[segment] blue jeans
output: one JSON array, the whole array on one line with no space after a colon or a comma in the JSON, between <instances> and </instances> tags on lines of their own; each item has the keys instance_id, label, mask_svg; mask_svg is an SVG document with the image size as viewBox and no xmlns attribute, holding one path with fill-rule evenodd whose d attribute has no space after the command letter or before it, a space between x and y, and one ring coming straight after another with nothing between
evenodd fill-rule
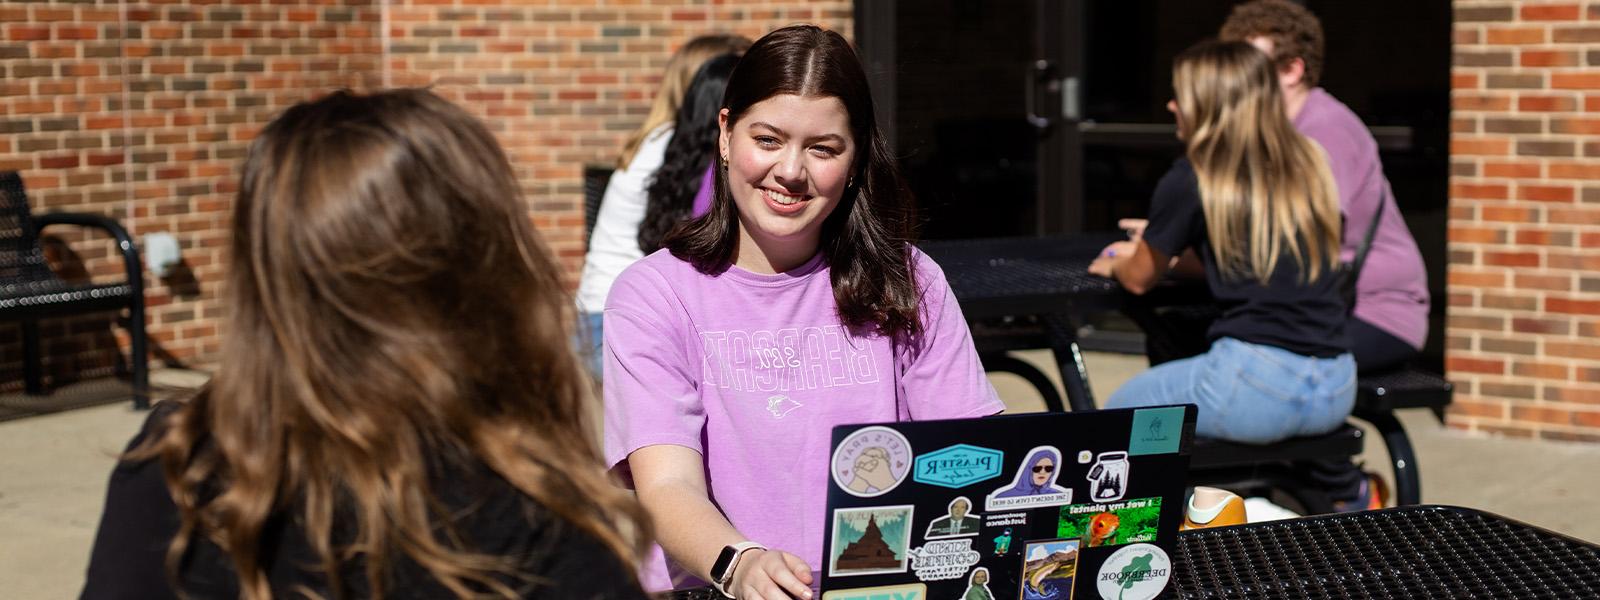
<instances>
[{"instance_id":1,"label":"blue jeans","mask_svg":"<svg viewBox=\"0 0 1600 600\"><path fill-rule=\"evenodd\" d=\"M579 327L575 341L577 350L581 359L587 364L593 377L598 380L602 377L604 358L602 349L603 343L603 313L594 313L580 312Z\"/></svg>"},{"instance_id":2,"label":"blue jeans","mask_svg":"<svg viewBox=\"0 0 1600 600\"><path fill-rule=\"evenodd\" d=\"M1248 343L1232 338L1220 338L1204 354L1159 365L1136 376L1116 391L1106 403L1106 408L1124 408L1155 405L1191 403L1199 406L1197 435L1246 443L1267 444L1291 437L1321 434L1331 431L1342 424L1355 404L1356 366L1350 353L1331 358L1319 358L1301 355L1277 347Z\"/></svg>"}]
</instances>

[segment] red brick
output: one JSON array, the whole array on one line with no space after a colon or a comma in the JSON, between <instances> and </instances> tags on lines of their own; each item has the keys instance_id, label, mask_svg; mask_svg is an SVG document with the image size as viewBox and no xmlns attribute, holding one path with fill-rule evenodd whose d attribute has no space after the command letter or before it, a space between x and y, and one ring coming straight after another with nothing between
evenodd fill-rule
<instances>
[{"instance_id":1,"label":"red brick","mask_svg":"<svg viewBox=\"0 0 1600 600\"><path fill-rule=\"evenodd\" d=\"M1550 77L1549 87L1553 89L1600 89L1600 73L1584 72L1582 73L1553 73Z\"/></svg>"},{"instance_id":2,"label":"red brick","mask_svg":"<svg viewBox=\"0 0 1600 600\"><path fill-rule=\"evenodd\" d=\"M1600 315L1600 300L1582 300L1553 297L1546 297L1545 302L1545 312L1591 315Z\"/></svg>"},{"instance_id":3,"label":"red brick","mask_svg":"<svg viewBox=\"0 0 1600 600\"><path fill-rule=\"evenodd\" d=\"M1519 289L1532 289L1552 291L1568 291L1572 289L1572 278L1568 276L1518 272L1514 276L1514 288Z\"/></svg>"},{"instance_id":4,"label":"red brick","mask_svg":"<svg viewBox=\"0 0 1600 600\"><path fill-rule=\"evenodd\" d=\"M1586 207L1584 208L1551 208L1548 212L1548 218L1550 223L1559 223L1567 225L1600 225L1600 209Z\"/></svg>"},{"instance_id":5,"label":"red brick","mask_svg":"<svg viewBox=\"0 0 1600 600\"><path fill-rule=\"evenodd\" d=\"M1517 199L1544 202L1574 202L1576 196L1574 187L1569 186L1551 186L1518 184L1517 189Z\"/></svg>"},{"instance_id":6,"label":"red brick","mask_svg":"<svg viewBox=\"0 0 1600 600\"><path fill-rule=\"evenodd\" d=\"M71 155L62 155L47 157L40 157L39 162L40 168L49 169L58 169L73 168L80 165L79 155L73 154ZM28 187L35 187L31 185Z\"/></svg>"},{"instance_id":7,"label":"red brick","mask_svg":"<svg viewBox=\"0 0 1600 600\"><path fill-rule=\"evenodd\" d=\"M1520 64L1525 67L1555 67L1576 66L1581 64L1581 57L1578 52L1568 51L1546 51L1522 50L1520 57Z\"/></svg>"},{"instance_id":8,"label":"red brick","mask_svg":"<svg viewBox=\"0 0 1600 600\"><path fill-rule=\"evenodd\" d=\"M1544 351L1547 356L1562 357L1587 360L1600 360L1600 344L1593 340L1578 343L1560 342L1545 339Z\"/></svg>"},{"instance_id":9,"label":"red brick","mask_svg":"<svg viewBox=\"0 0 1600 600\"><path fill-rule=\"evenodd\" d=\"M1452 357L1448 357L1446 361L1446 370L1450 373L1456 373L1465 372L1491 374L1502 374L1505 369L1505 361L1497 359L1492 360Z\"/></svg>"},{"instance_id":10,"label":"red brick","mask_svg":"<svg viewBox=\"0 0 1600 600\"><path fill-rule=\"evenodd\" d=\"M1510 154L1511 144L1510 140L1502 139L1483 139L1459 139L1451 141L1451 155L1458 156L1478 155L1485 156L1498 156Z\"/></svg>"},{"instance_id":11,"label":"red brick","mask_svg":"<svg viewBox=\"0 0 1600 600\"><path fill-rule=\"evenodd\" d=\"M1501 229L1470 227L1450 227L1448 237L1448 241L1455 243L1494 244L1504 244L1507 238L1505 230Z\"/></svg>"},{"instance_id":12,"label":"red brick","mask_svg":"<svg viewBox=\"0 0 1600 600\"><path fill-rule=\"evenodd\" d=\"M1549 401L1579 404L1593 404L1600 405L1600 389L1594 388L1583 388L1547 385L1544 389L1544 399Z\"/></svg>"},{"instance_id":13,"label":"red brick","mask_svg":"<svg viewBox=\"0 0 1600 600\"><path fill-rule=\"evenodd\" d=\"M1566 365L1517 360L1512 367L1512 374L1518 376L1552 380L1565 381L1569 379L1569 370Z\"/></svg>"},{"instance_id":14,"label":"red brick","mask_svg":"<svg viewBox=\"0 0 1600 600\"><path fill-rule=\"evenodd\" d=\"M1506 274L1503 270L1487 271L1467 271L1459 269L1452 269L1448 275L1447 280L1451 287L1484 288L1496 288L1503 287L1506 282Z\"/></svg>"},{"instance_id":15,"label":"red brick","mask_svg":"<svg viewBox=\"0 0 1600 600\"><path fill-rule=\"evenodd\" d=\"M1485 252L1483 256L1483 264L1494 266L1519 267L1536 267L1540 265L1540 254L1532 252Z\"/></svg>"},{"instance_id":16,"label":"red brick","mask_svg":"<svg viewBox=\"0 0 1600 600\"><path fill-rule=\"evenodd\" d=\"M1566 426L1572 424L1572 415L1570 411L1546 407L1511 405L1511 419L1515 421L1532 422L1545 424Z\"/></svg>"},{"instance_id":17,"label":"red brick","mask_svg":"<svg viewBox=\"0 0 1600 600\"><path fill-rule=\"evenodd\" d=\"M1505 184L1477 184L1460 183L1451 185L1450 194L1453 199L1475 199L1498 200L1508 199L1510 195L1509 186Z\"/></svg>"},{"instance_id":18,"label":"red brick","mask_svg":"<svg viewBox=\"0 0 1600 600\"><path fill-rule=\"evenodd\" d=\"M1512 105L1510 96L1495 94L1452 94L1452 106L1455 110L1468 111L1508 111Z\"/></svg>"},{"instance_id":19,"label":"red brick","mask_svg":"<svg viewBox=\"0 0 1600 600\"><path fill-rule=\"evenodd\" d=\"M1549 177L1555 179L1600 179L1600 164L1590 163L1551 163L1549 167ZM1592 121L1596 129L1596 134L1600 134L1600 121Z\"/></svg>"},{"instance_id":20,"label":"red brick","mask_svg":"<svg viewBox=\"0 0 1600 600\"><path fill-rule=\"evenodd\" d=\"M1501 402L1489 402L1469 400L1458 398L1449 405L1449 411L1451 415L1455 415L1496 419L1505 419L1508 413L1507 403Z\"/></svg>"},{"instance_id":21,"label":"red brick","mask_svg":"<svg viewBox=\"0 0 1600 600\"><path fill-rule=\"evenodd\" d=\"M1571 321L1561 319L1550 319L1522 318L1512 318L1512 331L1520 333L1560 335L1567 335L1571 330Z\"/></svg>"},{"instance_id":22,"label":"red brick","mask_svg":"<svg viewBox=\"0 0 1600 600\"><path fill-rule=\"evenodd\" d=\"M1541 168L1538 163L1524 162L1513 162L1509 163L1499 162L1486 162L1483 166L1483 177L1492 177L1534 179L1541 177ZM1498 198L1505 198L1509 195L1507 191L1506 195L1499 196Z\"/></svg>"},{"instance_id":23,"label":"red brick","mask_svg":"<svg viewBox=\"0 0 1600 600\"><path fill-rule=\"evenodd\" d=\"M1526 95L1518 98L1517 106L1518 110L1526 112L1564 112L1576 110L1577 102L1575 98L1570 96L1538 96Z\"/></svg>"},{"instance_id":24,"label":"red brick","mask_svg":"<svg viewBox=\"0 0 1600 600\"><path fill-rule=\"evenodd\" d=\"M1542 4L1538 5L1525 5L1521 7L1520 16L1522 21L1575 21L1581 19L1581 6L1573 4L1547 5Z\"/></svg>"},{"instance_id":25,"label":"red brick","mask_svg":"<svg viewBox=\"0 0 1600 600\"><path fill-rule=\"evenodd\" d=\"M1541 44L1547 41L1546 29L1542 27L1488 27L1485 31L1485 42L1492 45L1528 45Z\"/></svg>"},{"instance_id":26,"label":"red brick","mask_svg":"<svg viewBox=\"0 0 1600 600\"><path fill-rule=\"evenodd\" d=\"M51 29L47 26L19 25L11 25L6 28L6 39L14 41L41 41L51 39Z\"/></svg>"},{"instance_id":27,"label":"red brick","mask_svg":"<svg viewBox=\"0 0 1600 600\"><path fill-rule=\"evenodd\" d=\"M1539 214L1536 209L1513 206L1485 206L1480 209L1482 221L1516 223L1539 223Z\"/></svg>"}]
</instances>

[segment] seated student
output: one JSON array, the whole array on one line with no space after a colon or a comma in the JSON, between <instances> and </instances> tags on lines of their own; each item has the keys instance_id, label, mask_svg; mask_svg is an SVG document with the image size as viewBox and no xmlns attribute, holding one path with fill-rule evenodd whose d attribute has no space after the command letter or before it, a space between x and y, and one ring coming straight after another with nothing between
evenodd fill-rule
<instances>
[{"instance_id":1,"label":"seated student","mask_svg":"<svg viewBox=\"0 0 1600 600\"><path fill-rule=\"evenodd\" d=\"M638 227L637 243L643 257L660 249L661 242L672 229L685 221L709 213L713 173L718 153L718 117L728 78L738 61L737 55L725 54L706 61L694 75L673 124L673 133L666 147L664 160L653 176L647 189L647 200L643 217Z\"/></svg>"},{"instance_id":2,"label":"seated student","mask_svg":"<svg viewBox=\"0 0 1600 600\"><path fill-rule=\"evenodd\" d=\"M649 252L641 252L639 239L647 205L647 190L666 158L666 149L674 133L674 124L694 75L706 60L725 54L739 54L751 44L746 37L729 34L709 34L693 38L678 49L665 65L659 90L642 125L630 135L622 150L617 166L608 181L590 238L576 296L585 337L580 343L592 374L598 378L601 367L602 313L606 298L616 277L627 267Z\"/></svg>"},{"instance_id":3,"label":"seated student","mask_svg":"<svg viewBox=\"0 0 1600 600\"><path fill-rule=\"evenodd\" d=\"M641 507L606 479L584 401L588 380L569 345L574 315L557 266L527 220L519 183L494 137L470 115L426 90L400 90L368 95L340 92L292 107L268 125L251 145L235 202L228 277L223 293L227 334L214 379L190 401L160 403L113 472L88 571L83 598L325 598L560 597L645 598L633 573L647 533Z\"/></svg>"},{"instance_id":4,"label":"seated student","mask_svg":"<svg viewBox=\"0 0 1600 600\"><path fill-rule=\"evenodd\" d=\"M1173 69L1174 101L1169 103L1188 151L1162 178L1154 194L1149 222L1140 239L1113 244L1091 266L1092 273L1115 278L1135 294L1149 290L1166 271L1171 258L1192 247L1202 261L1208 286L1224 310L1210 329L1211 348L1202 355L1158 365L1132 379L1109 398L1107 408L1190 402L1199 405L1198 435L1259 444L1330 431L1344 422L1355 400L1355 367L1346 342L1344 302L1339 291L1340 220L1336 188L1322 151L1289 124L1268 57L1243 42L1204 42L1177 56Z\"/></svg>"},{"instance_id":5,"label":"seated student","mask_svg":"<svg viewBox=\"0 0 1600 600\"><path fill-rule=\"evenodd\" d=\"M756 42L734 68L720 111L720 164L710 213L666 238L663 249L636 263L618 278L605 308L605 445L607 461L633 488L658 525L659 543L674 564L673 572L713 583L740 599L808 598L821 560L831 427L842 424L988 416L1003 409L987 379L963 318L938 266L911 246L911 201L877 125L865 72L848 43L836 33L806 25L773 31ZM647 565L647 589L672 587L665 561ZM731 568L711 573L723 553L735 558Z\"/></svg>"}]
</instances>

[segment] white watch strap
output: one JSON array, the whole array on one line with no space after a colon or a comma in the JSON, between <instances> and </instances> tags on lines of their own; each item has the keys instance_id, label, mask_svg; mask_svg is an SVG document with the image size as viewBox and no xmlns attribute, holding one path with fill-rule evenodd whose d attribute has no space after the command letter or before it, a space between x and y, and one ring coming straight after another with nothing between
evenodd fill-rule
<instances>
[{"instance_id":1,"label":"white watch strap","mask_svg":"<svg viewBox=\"0 0 1600 600\"><path fill-rule=\"evenodd\" d=\"M746 552L753 549L769 550L766 546L751 540L730 545L736 551L721 581L712 582L713 587L719 592L730 598L735 597L724 587L730 583L741 559Z\"/></svg>"}]
</instances>

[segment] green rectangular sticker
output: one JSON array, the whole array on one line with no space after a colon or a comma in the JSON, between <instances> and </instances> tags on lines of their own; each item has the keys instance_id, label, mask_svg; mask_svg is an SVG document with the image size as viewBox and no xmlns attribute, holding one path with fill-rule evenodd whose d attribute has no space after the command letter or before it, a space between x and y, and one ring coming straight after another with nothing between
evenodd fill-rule
<instances>
[{"instance_id":1,"label":"green rectangular sticker","mask_svg":"<svg viewBox=\"0 0 1600 600\"><path fill-rule=\"evenodd\" d=\"M1165 408L1143 409L1135 411L1128 449L1129 454L1134 456L1173 453L1179 450L1184 420L1185 409L1181 407L1167 407Z\"/></svg>"}]
</instances>

